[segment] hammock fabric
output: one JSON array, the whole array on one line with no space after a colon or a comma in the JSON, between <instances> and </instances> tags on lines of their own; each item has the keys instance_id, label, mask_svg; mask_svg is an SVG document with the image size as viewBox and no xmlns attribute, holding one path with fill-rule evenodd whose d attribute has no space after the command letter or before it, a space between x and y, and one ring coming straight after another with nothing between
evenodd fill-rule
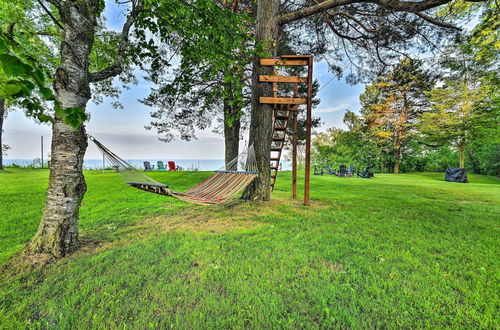
<instances>
[{"instance_id":1,"label":"hammock fabric","mask_svg":"<svg viewBox=\"0 0 500 330\"><path fill-rule=\"evenodd\" d=\"M253 146L251 146L226 165L224 169L218 170L214 174L195 186L183 193L172 190L166 185L158 182L136 169L111 151L93 137L89 136L104 156L124 178L127 184L135 188L149 192L172 197L188 202L196 204L211 205L222 204L231 200L254 180L258 175Z\"/></svg>"}]
</instances>

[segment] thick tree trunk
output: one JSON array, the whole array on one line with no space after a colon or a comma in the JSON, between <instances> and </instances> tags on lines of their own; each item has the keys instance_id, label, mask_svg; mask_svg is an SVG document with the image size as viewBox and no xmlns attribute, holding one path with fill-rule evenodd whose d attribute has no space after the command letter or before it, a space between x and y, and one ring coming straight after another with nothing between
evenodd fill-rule
<instances>
[{"instance_id":1,"label":"thick tree trunk","mask_svg":"<svg viewBox=\"0 0 500 330\"><path fill-rule=\"evenodd\" d=\"M49 184L44 212L36 235L29 243L26 250L27 254L42 257L44 262L63 257L78 247L78 234L79 208L83 197L86 191L86 185L83 173L83 160L87 144L85 129L83 125L77 130L64 123L62 119L56 116L52 129L51 159ZM63 40L61 44L61 66L57 69L54 79L54 88L57 100L63 108L76 107L84 109L91 96L88 79L89 58L96 24L96 12L98 3L84 3L78 1L66 3L59 11L64 27Z\"/></svg>"},{"instance_id":2,"label":"thick tree trunk","mask_svg":"<svg viewBox=\"0 0 500 330\"><path fill-rule=\"evenodd\" d=\"M273 75L273 68L260 66L259 58L255 57L253 62L252 83L252 106L249 145L254 144L257 164L259 171L259 177L244 191L244 198L248 199L265 200L270 200L270 153L272 130L272 106L264 104L259 104L259 97L264 96L272 96L272 85L267 83L259 83L258 79L259 75ZM256 41L268 55L270 57L276 56L275 53L279 29L278 18L280 0L260 0L258 3L256 33Z\"/></svg>"},{"instance_id":3,"label":"thick tree trunk","mask_svg":"<svg viewBox=\"0 0 500 330\"><path fill-rule=\"evenodd\" d=\"M3 125L5 113L5 99L1 99L0 97L0 170L3 170Z\"/></svg>"},{"instance_id":4,"label":"thick tree trunk","mask_svg":"<svg viewBox=\"0 0 500 330\"><path fill-rule=\"evenodd\" d=\"M239 143L241 122L239 117L235 117L240 110L232 106L226 102L224 102L224 127L225 149L225 164L227 164L238 156L239 152Z\"/></svg>"}]
</instances>

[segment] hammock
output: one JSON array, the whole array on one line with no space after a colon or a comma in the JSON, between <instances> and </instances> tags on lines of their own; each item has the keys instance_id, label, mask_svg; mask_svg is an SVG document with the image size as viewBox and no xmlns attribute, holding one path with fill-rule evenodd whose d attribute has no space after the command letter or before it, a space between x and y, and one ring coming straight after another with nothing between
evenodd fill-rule
<instances>
[{"instance_id":1,"label":"hammock","mask_svg":"<svg viewBox=\"0 0 500 330\"><path fill-rule=\"evenodd\" d=\"M218 170L212 175L200 183L183 193L172 190L168 186L157 181L136 169L111 151L93 137L89 136L106 159L118 172L124 179L127 184L135 188L154 193L179 199L190 203L206 205L213 205L226 203L232 199L255 179L258 175L255 153L252 145L234 159L225 165L223 169Z\"/></svg>"}]
</instances>

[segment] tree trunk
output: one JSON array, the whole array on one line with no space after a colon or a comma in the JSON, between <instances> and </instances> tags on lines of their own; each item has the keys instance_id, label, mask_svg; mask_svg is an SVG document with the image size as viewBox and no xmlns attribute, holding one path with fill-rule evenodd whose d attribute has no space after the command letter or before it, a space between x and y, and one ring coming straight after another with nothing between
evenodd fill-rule
<instances>
[{"instance_id":1,"label":"tree trunk","mask_svg":"<svg viewBox=\"0 0 500 330\"><path fill-rule=\"evenodd\" d=\"M465 155L466 145L462 140L459 145L459 167L461 168L465 168Z\"/></svg>"},{"instance_id":2,"label":"tree trunk","mask_svg":"<svg viewBox=\"0 0 500 330\"><path fill-rule=\"evenodd\" d=\"M3 125L5 113L5 99L1 99L0 97L0 170L2 170L4 169L3 164Z\"/></svg>"},{"instance_id":3,"label":"tree trunk","mask_svg":"<svg viewBox=\"0 0 500 330\"><path fill-rule=\"evenodd\" d=\"M225 164L227 164L238 156L239 152L239 143L241 122L239 116L237 118L239 110L236 106L232 106L225 101L224 104L224 127L225 149Z\"/></svg>"},{"instance_id":4,"label":"tree trunk","mask_svg":"<svg viewBox=\"0 0 500 330\"><path fill-rule=\"evenodd\" d=\"M401 161L400 159L396 159L396 161L394 167L393 173L395 174L399 174Z\"/></svg>"},{"instance_id":5,"label":"tree trunk","mask_svg":"<svg viewBox=\"0 0 500 330\"><path fill-rule=\"evenodd\" d=\"M264 96L273 96L272 85L267 83L259 83L259 75L273 75L273 68L260 66L259 58L255 57L253 62L252 83L252 105L249 144L254 146L257 164L259 172L259 177L244 191L244 198L248 199L263 200L270 200L270 153L272 130L272 106L265 104L259 104L259 97ZM260 0L258 3L257 13L256 36L256 42L262 47L261 49L270 57L276 56L276 46L279 29L278 22L279 4L280 0Z\"/></svg>"},{"instance_id":6,"label":"tree trunk","mask_svg":"<svg viewBox=\"0 0 500 330\"><path fill-rule=\"evenodd\" d=\"M56 114L52 128L51 158L49 183L44 212L37 233L29 243L26 250L28 255L37 256L36 262L45 262L65 256L78 247L78 234L79 208L83 197L86 191L86 185L83 173L83 160L87 144L85 129L83 125L77 130L64 123ZM54 81L54 88L57 100L62 108L77 107L84 109L91 96L88 79L89 56L93 44L96 22L97 2L68 1L59 9L60 18L64 26L63 40L61 44L61 63L55 74Z\"/></svg>"}]
</instances>

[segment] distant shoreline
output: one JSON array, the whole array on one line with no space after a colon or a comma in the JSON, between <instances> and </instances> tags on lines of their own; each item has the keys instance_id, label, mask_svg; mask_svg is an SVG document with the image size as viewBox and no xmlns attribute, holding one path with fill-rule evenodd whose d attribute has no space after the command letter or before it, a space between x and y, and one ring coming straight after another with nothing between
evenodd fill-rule
<instances>
[{"instance_id":1,"label":"distant shoreline","mask_svg":"<svg viewBox=\"0 0 500 330\"><path fill-rule=\"evenodd\" d=\"M151 158L149 159L126 159L124 160L137 169L143 169L143 162L148 161L156 167L157 161L162 161L165 165L169 161L173 161L185 170L191 170L208 171L220 169L224 167L224 159L165 159ZM3 160L4 166L9 166L14 164L22 167L26 167L30 166L35 167L40 167L40 158L30 159L7 159L9 158ZM103 169L103 159L90 159L84 159L84 169ZM283 170L289 170L291 167L288 161L282 161ZM105 167L107 168L111 167L111 164L106 162ZM47 160L44 158L44 166L47 166Z\"/></svg>"}]
</instances>

